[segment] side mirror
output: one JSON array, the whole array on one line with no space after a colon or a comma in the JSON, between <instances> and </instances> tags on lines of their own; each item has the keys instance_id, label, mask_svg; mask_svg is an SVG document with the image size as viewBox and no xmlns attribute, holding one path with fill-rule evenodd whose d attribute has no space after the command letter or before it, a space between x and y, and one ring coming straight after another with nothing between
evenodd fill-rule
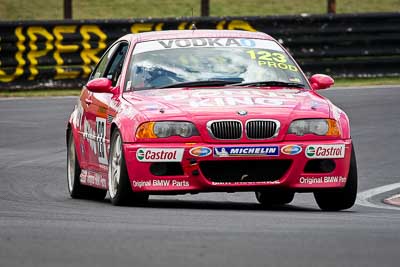
<instances>
[{"instance_id":1,"label":"side mirror","mask_svg":"<svg viewBox=\"0 0 400 267\"><path fill-rule=\"evenodd\" d=\"M97 93L112 93L112 81L106 78L97 78L92 80L87 83L86 87L89 91Z\"/></svg>"},{"instance_id":2,"label":"side mirror","mask_svg":"<svg viewBox=\"0 0 400 267\"><path fill-rule=\"evenodd\" d=\"M310 83L312 87L312 89L316 90L325 89L331 87L334 83L334 79L327 75L321 74L314 74L309 80Z\"/></svg>"}]
</instances>

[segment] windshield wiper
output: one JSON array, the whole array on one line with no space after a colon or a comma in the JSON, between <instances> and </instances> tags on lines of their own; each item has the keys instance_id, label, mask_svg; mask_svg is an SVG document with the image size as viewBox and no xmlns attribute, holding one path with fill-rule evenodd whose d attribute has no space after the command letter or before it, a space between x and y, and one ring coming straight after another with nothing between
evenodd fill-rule
<instances>
[{"instance_id":1,"label":"windshield wiper","mask_svg":"<svg viewBox=\"0 0 400 267\"><path fill-rule=\"evenodd\" d=\"M233 84L233 85L238 86L281 86L288 87L301 88L305 88L305 85L301 83L288 82L278 81L257 81L255 82L250 82Z\"/></svg>"},{"instance_id":2,"label":"windshield wiper","mask_svg":"<svg viewBox=\"0 0 400 267\"><path fill-rule=\"evenodd\" d=\"M236 84L237 82L238 81L220 80L202 80L200 81L192 81L176 83L164 86L158 87L159 88L175 88L184 87L211 86L222 86L232 84Z\"/></svg>"}]
</instances>

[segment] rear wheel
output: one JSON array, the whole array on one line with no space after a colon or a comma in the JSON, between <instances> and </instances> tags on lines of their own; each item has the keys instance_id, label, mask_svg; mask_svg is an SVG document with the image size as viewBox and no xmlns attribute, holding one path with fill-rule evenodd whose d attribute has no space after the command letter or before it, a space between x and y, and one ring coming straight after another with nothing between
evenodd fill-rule
<instances>
[{"instance_id":1,"label":"rear wheel","mask_svg":"<svg viewBox=\"0 0 400 267\"><path fill-rule=\"evenodd\" d=\"M72 198L83 199L87 199L102 200L105 198L107 191L105 190L95 188L80 184L80 178L81 170L79 162L77 157L76 152L73 135L71 131L69 133L67 152L67 176L68 190Z\"/></svg>"},{"instance_id":2,"label":"rear wheel","mask_svg":"<svg viewBox=\"0 0 400 267\"><path fill-rule=\"evenodd\" d=\"M264 191L259 191L255 192L256 198L261 205L266 206L283 205L288 204L293 200L294 196L294 192L275 190L262 190Z\"/></svg>"},{"instance_id":3,"label":"rear wheel","mask_svg":"<svg viewBox=\"0 0 400 267\"><path fill-rule=\"evenodd\" d=\"M358 178L357 173L357 169L356 158L353 145L352 146L352 150L349 171L345 187L340 189L317 191L319 192L314 192L314 196L318 205L322 210L331 211L337 211L351 208L354 204L356 199L357 191Z\"/></svg>"},{"instance_id":4,"label":"rear wheel","mask_svg":"<svg viewBox=\"0 0 400 267\"><path fill-rule=\"evenodd\" d=\"M120 132L116 129L112 134L110 150L109 169L108 179L109 183L109 191L112 204L118 206L130 205L131 204L135 205L142 204L147 202L149 196L146 194L133 192L131 186L126 167L126 164L122 148L122 140Z\"/></svg>"}]
</instances>

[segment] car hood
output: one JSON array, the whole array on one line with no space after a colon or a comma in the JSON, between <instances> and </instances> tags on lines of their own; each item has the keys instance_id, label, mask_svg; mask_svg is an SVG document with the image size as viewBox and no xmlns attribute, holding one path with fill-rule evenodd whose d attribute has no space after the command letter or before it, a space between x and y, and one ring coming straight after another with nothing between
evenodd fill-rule
<instances>
[{"instance_id":1,"label":"car hood","mask_svg":"<svg viewBox=\"0 0 400 267\"><path fill-rule=\"evenodd\" d=\"M147 90L124 93L124 98L132 104L134 108L150 119L157 119L169 117L191 120L192 117L202 117L222 119L228 117L236 116L242 113L250 117L256 117L265 116L270 118L283 119L287 118L295 113L301 116L302 114L306 117L314 116L319 117L324 117L329 116L329 103L323 98L313 91L296 89L268 89L254 88L232 87L226 87L222 88L180 88Z\"/></svg>"}]
</instances>

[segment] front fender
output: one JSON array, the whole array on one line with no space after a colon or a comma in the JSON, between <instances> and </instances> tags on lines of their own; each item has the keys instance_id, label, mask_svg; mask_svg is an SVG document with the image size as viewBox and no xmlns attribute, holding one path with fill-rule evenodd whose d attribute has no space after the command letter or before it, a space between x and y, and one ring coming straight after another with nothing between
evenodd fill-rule
<instances>
[{"instance_id":1,"label":"front fender","mask_svg":"<svg viewBox=\"0 0 400 267\"><path fill-rule=\"evenodd\" d=\"M80 137L80 134L83 130L83 125L82 121L83 113L83 108L81 104L79 99L67 122L66 129L66 143L68 146L70 132L71 133L72 133L74 141L76 153L78 160L80 163L84 162L82 157L83 157L82 153L81 142L83 142Z\"/></svg>"},{"instance_id":2,"label":"front fender","mask_svg":"<svg viewBox=\"0 0 400 267\"><path fill-rule=\"evenodd\" d=\"M121 105L112 121L111 125L111 129L110 136L111 137L113 130L117 129L120 131L122 139L124 143L131 143L136 142L136 130L143 122L148 121L148 118L143 114L132 107L128 104L126 105Z\"/></svg>"},{"instance_id":3,"label":"front fender","mask_svg":"<svg viewBox=\"0 0 400 267\"><path fill-rule=\"evenodd\" d=\"M340 127L342 131L342 138L345 139L350 139L351 137L350 126L350 122L348 117L346 113L338 107L332 104L331 105L330 113L330 117L334 119L338 122Z\"/></svg>"}]
</instances>

